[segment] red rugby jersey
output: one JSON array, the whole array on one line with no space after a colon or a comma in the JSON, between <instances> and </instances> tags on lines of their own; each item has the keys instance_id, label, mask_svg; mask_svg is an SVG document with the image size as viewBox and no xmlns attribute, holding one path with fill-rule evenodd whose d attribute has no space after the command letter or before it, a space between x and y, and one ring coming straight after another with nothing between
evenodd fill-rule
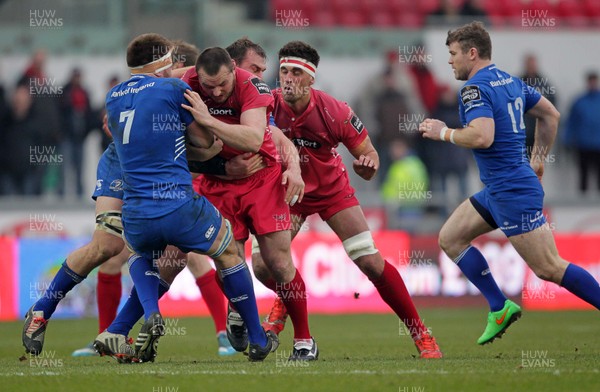
<instances>
[{"instance_id":1,"label":"red rugby jersey","mask_svg":"<svg viewBox=\"0 0 600 392\"><path fill-rule=\"evenodd\" d=\"M267 126L265 130L263 143L258 153L263 156L266 166L273 166L277 161L277 151L274 143L271 137L271 133L268 127L268 122L269 116L273 108L273 97L267 84L251 73L236 66L235 71L235 84L232 95L223 103L216 103L204 93L200 87L199 78L194 68L190 68L182 77L182 80L188 84L193 90L199 93L202 99L207 106L212 116L228 124L240 124L240 117L242 112L252 109L262 107L266 107L266 122ZM245 153L224 144L222 151L218 154L226 159L230 159L234 156Z\"/></svg>"},{"instance_id":2,"label":"red rugby jersey","mask_svg":"<svg viewBox=\"0 0 600 392\"><path fill-rule=\"evenodd\" d=\"M368 131L347 103L340 101L322 91L311 88L311 95L308 107L301 115L297 116L285 102L280 88L273 91L275 100L273 114L275 123L297 147L299 151L302 174L305 185L305 195L309 197L317 197L332 194L346 186L349 182L345 166L335 148L341 143L349 149L353 149L359 146L368 135Z\"/></svg>"}]
</instances>

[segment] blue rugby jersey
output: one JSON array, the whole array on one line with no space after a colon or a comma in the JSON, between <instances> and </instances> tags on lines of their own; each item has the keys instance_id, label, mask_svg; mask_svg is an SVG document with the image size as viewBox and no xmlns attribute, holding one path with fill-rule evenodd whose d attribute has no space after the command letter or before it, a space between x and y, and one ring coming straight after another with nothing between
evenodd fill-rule
<instances>
[{"instance_id":1,"label":"blue rugby jersey","mask_svg":"<svg viewBox=\"0 0 600 392\"><path fill-rule=\"evenodd\" d=\"M510 179L536 177L526 156L524 114L541 99L541 95L533 88L527 85L520 79L498 69L496 65L492 64L480 70L470 79L463 86L459 93L459 113L462 124L466 127L474 119L482 117L493 118L495 125L494 141L488 149L473 149L473 153L480 171L480 179L485 185L497 187L508 186Z\"/></svg>"},{"instance_id":2,"label":"blue rugby jersey","mask_svg":"<svg viewBox=\"0 0 600 392\"><path fill-rule=\"evenodd\" d=\"M192 181L187 163L185 147L185 134L187 126L194 120L192 114L180 106L186 102L184 91L191 88L181 80L172 78L160 78L143 75L134 75L129 80L119 84L107 93L106 106L109 127L112 133L122 170L125 186L123 214L140 218L153 218L163 216L178 208L193 196Z\"/></svg>"}]
</instances>

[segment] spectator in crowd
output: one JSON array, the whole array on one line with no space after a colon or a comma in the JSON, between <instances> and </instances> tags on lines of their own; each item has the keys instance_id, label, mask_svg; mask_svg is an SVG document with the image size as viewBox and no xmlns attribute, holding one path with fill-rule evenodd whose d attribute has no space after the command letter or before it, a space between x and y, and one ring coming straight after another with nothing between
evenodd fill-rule
<instances>
[{"instance_id":1,"label":"spectator in crowd","mask_svg":"<svg viewBox=\"0 0 600 392\"><path fill-rule=\"evenodd\" d=\"M386 205L395 209L400 228L410 231L414 230L424 212L425 203L430 199L429 182L426 167L417 155L411 150L407 141L403 138L394 138L388 145L389 153L393 161L386 175L384 184L381 189L381 195Z\"/></svg>"},{"instance_id":2,"label":"spectator in crowd","mask_svg":"<svg viewBox=\"0 0 600 392\"><path fill-rule=\"evenodd\" d=\"M62 158L56 148L52 143L52 132L58 128L58 119L53 101L42 98L31 93L28 79L22 77L12 96L11 107L5 139L6 143L4 157L7 164L5 175L3 180L4 194L19 195L42 195L44 176L48 167L62 164Z\"/></svg>"},{"instance_id":3,"label":"spectator in crowd","mask_svg":"<svg viewBox=\"0 0 600 392\"><path fill-rule=\"evenodd\" d=\"M550 101L553 105L557 106L556 97L556 93L554 85L550 82L548 78L541 74L539 70L537 57L531 53L525 56L524 61L524 72L520 78L528 85L534 88ZM526 130L526 147L527 157L530 157L534 142L535 125L536 123L535 117L529 114L525 114L524 119Z\"/></svg>"},{"instance_id":4,"label":"spectator in crowd","mask_svg":"<svg viewBox=\"0 0 600 392\"><path fill-rule=\"evenodd\" d=\"M62 185L60 189L61 194L64 194L65 188L65 179L70 168L75 174L75 190L78 197L83 197L83 180L82 176L83 158L83 143L89 132L92 118L89 95L82 83L82 74L80 68L73 68L71 76L64 88L60 103L62 121L64 132L63 147L62 151L68 154L67 164L63 165Z\"/></svg>"},{"instance_id":5,"label":"spectator in crowd","mask_svg":"<svg viewBox=\"0 0 600 392\"><path fill-rule=\"evenodd\" d=\"M582 193L586 192L588 188L588 175L592 166L596 169L597 186L600 191L600 92L598 82L598 74L595 72L589 72L586 77L587 87L585 93L575 99L570 110L566 126L566 130L563 134L563 141L565 145L574 147L578 154L579 174L579 188Z\"/></svg>"},{"instance_id":6,"label":"spectator in crowd","mask_svg":"<svg viewBox=\"0 0 600 392\"><path fill-rule=\"evenodd\" d=\"M418 129L418 125L425 113L419 94L415 94L417 86L408 68L406 58L402 58L398 51L387 51L385 55L384 71L373 79L367 81L365 87L354 105L355 112L359 114L365 124L376 124L369 131L380 156L380 173L377 177L380 184L385 177L386 171L391 162L388 150L389 146L388 141L397 137L404 137L411 146L421 139ZM386 108L382 110L382 105Z\"/></svg>"},{"instance_id":7,"label":"spectator in crowd","mask_svg":"<svg viewBox=\"0 0 600 392\"><path fill-rule=\"evenodd\" d=\"M46 54L45 49L38 49L33 55L27 67L19 79L16 87L11 98L11 109L7 123L6 146L7 153L4 159L8 160L8 173L3 180L5 192L10 194L31 195L40 195L54 186L56 175L63 163L63 157L58 147L58 141L61 135L60 126L60 119L57 104L57 99L62 93L63 89L47 77L45 72Z\"/></svg>"},{"instance_id":8,"label":"spectator in crowd","mask_svg":"<svg viewBox=\"0 0 600 392\"><path fill-rule=\"evenodd\" d=\"M374 145L379 153L380 163L380 174L378 178L379 183L382 183L392 162L389 149L390 142L396 138L398 138L402 131L401 127L402 121L408 114L408 106L405 98L396 86L392 68L388 67L385 71L383 76L384 86L382 91L375 97L376 119L378 127L378 132L374 138Z\"/></svg>"},{"instance_id":9,"label":"spectator in crowd","mask_svg":"<svg viewBox=\"0 0 600 392\"><path fill-rule=\"evenodd\" d=\"M485 25L487 22L486 13L483 8L482 0L465 0L459 11L460 15L468 17L474 17L472 18L483 22Z\"/></svg>"},{"instance_id":10,"label":"spectator in crowd","mask_svg":"<svg viewBox=\"0 0 600 392\"><path fill-rule=\"evenodd\" d=\"M480 0L465 0L461 7L460 3L455 0L441 0L441 3L439 7L428 15L426 22L429 25L457 25L465 22L466 19L473 20L477 20L483 22L484 24L488 24L488 19L485 11L484 11Z\"/></svg>"},{"instance_id":11,"label":"spectator in crowd","mask_svg":"<svg viewBox=\"0 0 600 392\"><path fill-rule=\"evenodd\" d=\"M101 153L105 150L112 141L112 136L106 132L107 128L102 126L104 117L106 113L104 104L92 113L92 123L90 127L92 129L96 129L101 130ZM121 81L117 75L113 75L108 79L107 84L106 91L109 91Z\"/></svg>"},{"instance_id":12,"label":"spectator in crowd","mask_svg":"<svg viewBox=\"0 0 600 392\"><path fill-rule=\"evenodd\" d=\"M46 75L44 69L47 55L45 49L36 50L31 59L29 64L23 74L21 79L37 79L37 83L44 84L46 80ZM19 80L19 84L21 84L22 80Z\"/></svg>"},{"instance_id":13,"label":"spectator in crowd","mask_svg":"<svg viewBox=\"0 0 600 392\"><path fill-rule=\"evenodd\" d=\"M6 190L4 185L5 179L9 176L8 167L10 163L7 158L8 156L7 144L8 140L8 130L10 113L11 109L9 104L6 99L6 93L3 85L0 85L0 195L5 194Z\"/></svg>"},{"instance_id":14,"label":"spectator in crowd","mask_svg":"<svg viewBox=\"0 0 600 392\"><path fill-rule=\"evenodd\" d=\"M421 140L419 154L422 158L428 170L430 177L433 196L441 205L440 212L442 216L447 217L448 212L457 206L459 202L468 197L468 180L467 175L469 164L472 159L471 152L467 149L456 146L450 143L439 143L426 138ZM457 92L445 84L439 88L440 101L430 116L445 122L449 128L458 128L462 127L457 109ZM457 198L450 199L448 192L448 181L449 177L455 177L458 185L458 193Z\"/></svg>"},{"instance_id":15,"label":"spectator in crowd","mask_svg":"<svg viewBox=\"0 0 600 392\"><path fill-rule=\"evenodd\" d=\"M430 61L430 56L426 52L424 44L418 43L415 47L414 51L416 54L409 57L408 69L415 85L419 93L419 97L427 115L430 115L437 106L438 96L438 92L437 83L433 74L427 65L427 62Z\"/></svg>"}]
</instances>

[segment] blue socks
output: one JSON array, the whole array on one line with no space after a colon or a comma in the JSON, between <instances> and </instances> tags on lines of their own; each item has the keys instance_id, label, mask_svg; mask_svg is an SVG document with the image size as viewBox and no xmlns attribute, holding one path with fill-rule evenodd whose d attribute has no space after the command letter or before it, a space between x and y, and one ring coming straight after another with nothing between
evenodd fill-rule
<instances>
[{"instance_id":1,"label":"blue socks","mask_svg":"<svg viewBox=\"0 0 600 392\"><path fill-rule=\"evenodd\" d=\"M158 301L158 289L160 277L157 269L153 264L153 260L144 258L139 255L132 255L128 261L130 274L133 281L142 307L143 307L145 319L148 319L152 313L159 312Z\"/></svg>"},{"instance_id":2,"label":"blue socks","mask_svg":"<svg viewBox=\"0 0 600 392\"><path fill-rule=\"evenodd\" d=\"M241 316L245 323L248 330L248 336L250 343L258 344L262 347L266 347L267 341L265 333L260 323L251 276L245 261L235 266L221 270L220 274L223 284L223 290L229 300Z\"/></svg>"},{"instance_id":3,"label":"blue socks","mask_svg":"<svg viewBox=\"0 0 600 392\"><path fill-rule=\"evenodd\" d=\"M140 302L137 292L136 287L134 286L128 299L121 310L120 310L115 319L107 329L108 332L119 334L127 336L135 324L144 314L144 310ZM160 283L158 289L158 298L161 298L169 289L170 285L164 280L160 279Z\"/></svg>"},{"instance_id":4,"label":"blue socks","mask_svg":"<svg viewBox=\"0 0 600 392\"><path fill-rule=\"evenodd\" d=\"M86 278L77 274L68 267L65 259L65 261L42 296L34 305L33 311L37 311L42 310L44 313L44 317L46 320L50 318L54 312L58 304L66 295L70 290Z\"/></svg>"},{"instance_id":5,"label":"blue socks","mask_svg":"<svg viewBox=\"0 0 600 392\"><path fill-rule=\"evenodd\" d=\"M560 285L575 295L597 308L600 309L600 288L599 284L591 274L584 269L574 264L570 263L566 269Z\"/></svg>"},{"instance_id":6,"label":"blue socks","mask_svg":"<svg viewBox=\"0 0 600 392\"><path fill-rule=\"evenodd\" d=\"M454 261L463 273L479 290L483 294L490 306L491 311L494 312L502 309L507 299L497 285L492 275L487 262L479 250L472 246L467 247Z\"/></svg>"}]
</instances>

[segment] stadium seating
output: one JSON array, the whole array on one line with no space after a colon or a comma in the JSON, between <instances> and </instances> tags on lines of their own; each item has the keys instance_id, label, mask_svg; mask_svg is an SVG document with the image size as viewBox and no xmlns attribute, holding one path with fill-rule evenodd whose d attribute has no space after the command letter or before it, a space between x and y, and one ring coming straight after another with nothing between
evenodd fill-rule
<instances>
[{"instance_id":1,"label":"stadium seating","mask_svg":"<svg viewBox=\"0 0 600 392\"><path fill-rule=\"evenodd\" d=\"M417 28L423 26L428 15L438 9L442 0L333 0L329 1L313 0L271 0L272 15L275 15L275 10L301 10L303 16L309 18L310 25L318 27L338 27L357 28L367 26L374 26L386 28ZM484 0L480 3L492 24L496 26L504 26L523 27L523 19L536 17L554 20L557 26L572 28L600 28L600 0ZM462 6L466 0L455 0L455 5Z\"/></svg>"}]
</instances>

